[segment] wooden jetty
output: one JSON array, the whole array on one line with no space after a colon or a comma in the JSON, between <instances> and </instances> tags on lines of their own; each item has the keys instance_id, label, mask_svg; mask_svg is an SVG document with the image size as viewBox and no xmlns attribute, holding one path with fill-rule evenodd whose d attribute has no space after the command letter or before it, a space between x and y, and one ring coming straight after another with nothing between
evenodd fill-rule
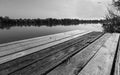
<instances>
[{"instance_id":1,"label":"wooden jetty","mask_svg":"<svg viewBox=\"0 0 120 75\"><path fill-rule=\"evenodd\" d=\"M61 33L45 36L35 38L19 41L9 43L1 44L0 45L0 75L120 75L120 43L119 39L120 35L116 33L111 34L109 33L98 32L92 31L87 31L76 30L72 31Z\"/></svg>"}]
</instances>

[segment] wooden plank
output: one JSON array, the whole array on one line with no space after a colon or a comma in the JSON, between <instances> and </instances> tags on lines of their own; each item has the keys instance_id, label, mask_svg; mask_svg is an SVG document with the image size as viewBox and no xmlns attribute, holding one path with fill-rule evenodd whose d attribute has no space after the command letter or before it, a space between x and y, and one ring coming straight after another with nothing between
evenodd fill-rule
<instances>
[{"instance_id":1,"label":"wooden plank","mask_svg":"<svg viewBox=\"0 0 120 75\"><path fill-rule=\"evenodd\" d=\"M120 37L119 40L118 47L116 52L116 56L114 60L114 63L112 69L114 72L112 73L111 71L111 74L118 75L120 75Z\"/></svg>"},{"instance_id":2,"label":"wooden plank","mask_svg":"<svg viewBox=\"0 0 120 75\"><path fill-rule=\"evenodd\" d=\"M86 33L80 34L70 37L60 40L53 42L40 46L36 46L32 48L31 48L21 51L21 49L25 48L23 47L17 48L10 50L0 52L0 55L3 57L0 57L0 64L10 61L16 59L20 57L22 57L35 52L39 51L44 49L55 45L66 41L72 39L73 39L82 35L88 33L87 31ZM20 50L20 52L18 52L19 48ZM13 52L12 53L12 54L9 53ZM17 49L17 53L16 52ZM14 52L15 50L15 54ZM6 55L7 54L9 55Z\"/></svg>"},{"instance_id":3,"label":"wooden plank","mask_svg":"<svg viewBox=\"0 0 120 75\"><path fill-rule=\"evenodd\" d=\"M11 49L12 47L12 49L20 46L23 45L33 44L39 42L44 42L41 44L44 44L45 42L44 43L45 40L47 44L47 42L50 42L48 41L55 39L53 40L57 39L55 40L63 38L70 36L70 33L73 35L84 32L82 30L81 32L77 30L73 31L67 32L51 35L45 36L31 39L24 40L10 43L6 44L4 44L1 46L0 47L1 52L2 50ZM62 37L60 37L61 35ZM74 32L76 33L73 33ZM63 36L63 35L64 35L65 36Z\"/></svg>"},{"instance_id":4,"label":"wooden plank","mask_svg":"<svg viewBox=\"0 0 120 75\"><path fill-rule=\"evenodd\" d=\"M76 33L77 35L77 32L84 32L86 31L78 30L74 30L72 31L64 32L50 35L39 37L32 38L18 41L10 42L11 43L0 44L0 47L5 46L11 45L19 43L24 43L37 40L43 39L49 37L51 37L59 35L67 34L74 33L75 34Z\"/></svg>"},{"instance_id":5,"label":"wooden plank","mask_svg":"<svg viewBox=\"0 0 120 75\"><path fill-rule=\"evenodd\" d=\"M120 34L112 34L112 35L105 43L99 50L97 53L91 60L82 70L78 75L110 75L113 62L113 61L115 54L115 53L117 46L119 35Z\"/></svg>"},{"instance_id":6,"label":"wooden plank","mask_svg":"<svg viewBox=\"0 0 120 75\"><path fill-rule=\"evenodd\" d=\"M10 54L22 51L27 50L31 48L35 48L33 47L39 48L39 50L49 47L53 45L58 44L65 41L70 40L79 36L81 36L90 32L92 31L87 32L83 32L82 30L82 32L78 31L73 31L69 32L63 33L53 35L49 36L51 35L47 36L46 36L43 38L38 40L34 40L29 42L29 41L21 43L20 44L18 40L18 44L16 41L17 44L8 45L6 46L7 45L0 47L0 57ZM17 55L21 56L20 55L22 56L27 53L22 53L24 52L20 53L19 53L16 55L14 56L19 56ZM77 33L72 33L75 32Z\"/></svg>"},{"instance_id":7,"label":"wooden plank","mask_svg":"<svg viewBox=\"0 0 120 75\"><path fill-rule=\"evenodd\" d=\"M119 56L118 61L119 59L118 68L118 75L120 75L120 48L119 50Z\"/></svg>"},{"instance_id":8,"label":"wooden plank","mask_svg":"<svg viewBox=\"0 0 120 75\"><path fill-rule=\"evenodd\" d=\"M82 36L77 40L75 41L77 42L73 41L74 42L76 43L73 44L72 45L68 44L67 44L59 48L61 48L60 51L58 47L54 48L55 47L51 48L50 47L50 52L48 53L45 52L45 53L41 52L41 51L28 55L12 61L5 63L0 65L0 75L6 74L7 75L7 74L14 75L28 75L36 73L34 74L36 75L40 75L47 72L48 71L52 69L56 66L63 62L63 61L67 59L73 55L80 51L87 46L93 42L97 39L102 36L102 33L100 32L93 32ZM48 54L52 51L56 51L57 49L57 52L54 52L49 55L46 56L46 55L47 54ZM45 54L45 56L46 57L44 57L43 56L44 56ZM41 57L42 57L44 58L42 58L41 60ZM66 45L70 45L69 46L68 46ZM63 47L65 46L66 46L67 47ZM45 51L47 50L42 50ZM42 53L42 56L41 56L41 55Z\"/></svg>"},{"instance_id":9,"label":"wooden plank","mask_svg":"<svg viewBox=\"0 0 120 75\"><path fill-rule=\"evenodd\" d=\"M0 47L4 47L4 46L7 47L8 46L9 47L9 46L16 45L17 46L16 44L23 44L23 45L30 44L30 43L33 43L38 41L50 40L50 39L55 39L56 38L56 39L62 38L80 33L83 33L87 31L73 30L73 31L63 32L63 33L57 33L57 34L47 35L47 36L42 36L42 37L35 37L35 38L25 39L25 40L15 41L15 42L10 42L10 43L0 44ZM63 36L63 37L60 37L60 36ZM57 37L57 38L56 37ZM59 37L59 38L58 37Z\"/></svg>"},{"instance_id":10,"label":"wooden plank","mask_svg":"<svg viewBox=\"0 0 120 75\"><path fill-rule=\"evenodd\" d=\"M111 35L112 34L107 34L109 33L106 34L91 44L87 47L83 49L83 50L72 57L70 58L66 61L54 69L49 73L46 75L77 75L81 69L85 66L88 61L89 63L89 61L96 53L105 42Z\"/></svg>"}]
</instances>

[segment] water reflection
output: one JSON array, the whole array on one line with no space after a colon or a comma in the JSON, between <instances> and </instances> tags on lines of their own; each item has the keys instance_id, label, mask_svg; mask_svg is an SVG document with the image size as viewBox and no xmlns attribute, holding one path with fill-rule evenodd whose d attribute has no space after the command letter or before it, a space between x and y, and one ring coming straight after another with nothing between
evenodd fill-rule
<instances>
[{"instance_id":1,"label":"water reflection","mask_svg":"<svg viewBox=\"0 0 120 75\"><path fill-rule=\"evenodd\" d=\"M39 19L20 19L22 18L18 19L12 19L7 16L3 17L1 15L0 20L0 28L3 29L10 29L12 27L18 26L16 27L20 26L18 27L29 26L35 26L39 27L42 26L46 26L50 27L60 25L67 26L71 25L86 24L90 24L93 23L91 24L96 23L94 24L98 23L102 23L106 20L102 19L90 20L86 20L74 19L70 19L66 18L62 19L51 18L41 19L37 18Z\"/></svg>"},{"instance_id":2,"label":"water reflection","mask_svg":"<svg viewBox=\"0 0 120 75\"><path fill-rule=\"evenodd\" d=\"M47 27L60 26L71 26L73 24L69 25L71 24L67 25L61 25L55 24L57 25L53 24L48 24L44 25L34 24L0 24L0 29L10 29L14 27L32 27L30 26L38 27L47 26ZM74 25L75 25L75 24L74 23Z\"/></svg>"},{"instance_id":3,"label":"water reflection","mask_svg":"<svg viewBox=\"0 0 120 75\"><path fill-rule=\"evenodd\" d=\"M66 23L62 24L11 24L5 23L1 24L0 22L0 29L11 29L13 27L32 27L30 26L38 27L45 26L49 27L58 26L69 26L73 25L86 24L99 24L99 21L98 23L94 22L96 23L91 23L87 22L89 23L78 23L74 24L76 23L67 24L69 23L65 24Z\"/></svg>"}]
</instances>

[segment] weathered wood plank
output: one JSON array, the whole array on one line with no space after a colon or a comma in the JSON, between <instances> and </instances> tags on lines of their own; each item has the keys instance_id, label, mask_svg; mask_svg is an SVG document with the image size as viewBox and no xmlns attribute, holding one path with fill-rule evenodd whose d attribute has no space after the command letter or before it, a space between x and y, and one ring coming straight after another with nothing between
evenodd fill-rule
<instances>
[{"instance_id":1,"label":"weathered wood plank","mask_svg":"<svg viewBox=\"0 0 120 75\"><path fill-rule=\"evenodd\" d=\"M54 69L49 73L46 75L77 75L81 69L85 66L88 61L89 63L89 61L96 53L105 42L111 35L112 34L106 34L104 35L100 38L91 44L87 47L85 48L81 51L72 57L70 58L66 61Z\"/></svg>"},{"instance_id":2,"label":"weathered wood plank","mask_svg":"<svg viewBox=\"0 0 120 75\"><path fill-rule=\"evenodd\" d=\"M64 48L54 53L52 53L52 54L41 59L38 58L42 57L39 55L43 53L38 52L25 56L21 58L17 59L11 62L15 62L13 63L9 63L12 61L3 64L1 65L0 66L0 74L3 75L8 75L6 74L15 75L39 75L43 74L52 69L56 66L58 65L68 58L80 51L87 46L97 39L101 36L102 36L102 33L100 32L91 32L93 33L89 33L89 35L85 35L81 36L83 38L80 38L77 40L78 42L72 45L67 46ZM56 48L54 49L54 47L49 50L53 51L51 50L59 50ZM29 57L29 59L26 58ZM34 57L35 55L35 59ZM44 56L44 53L43 54ZM32 63L29 63L30 62Z\"/></svg>"},{"instance_id":3,"label":"weathered wood plank","mask_svg":"<svg viewBox=\"0 0 120 75\"><path fill-rule=\"evenodd\" d=\"M59 39L67 37L73 35L86 32L87 31L74 30L72 31L70 31L56 34L49 35L40 37L33 38L24 40L17 41L3 44L0 44L0 48L3 48L4 49L4 47L8 47L6 48L5 49L9 48L8 49L16 47L17 47L21 46L19 44L23 45L30 44L37 42L37 41L42 42L46 40L46 42L52 39L55 39L53 40L58 39ZM61 36L62 36L62 37L61 38Z\"/></svg>"},{"instance_id":4,"label":"weathered wood plank","mask_svg":"<svg viewBox=\"0 0 120 75\"><path fill-rule=\"evenodd\" d=\"M111 71L111 74L118 75L120 75L120 37L119 40L118 47L116 52L116 56L114 60L114 63L112 69L114 72L112 73Z\"/></svg>"},{"instance_id":5,"label":"weathered wood plank","mask_svg":"<svg viewBox=\"0 0 120 75\"><path fill-rule=\"evenodd\" d=\"M39 37L32 38L18 41L8 43L2 44L0 44L0 47L2 47L16 44L21 43L28 43L38 40L47 39L48 37L52 37L60 35L69 34L73 33L71 34L77 34L78 32L82 32L81 33L86 31L78 30L74 30L72 31L64 32L50 35Z\"/></svg>"},{"instance_id":6,"label":"weathered wood plank","mask_svg":"<svg viewBox=\"0 0 120 75\"><path fill-rule=\"evenodd\" d=\"M87 31L86 33L80 34L70 37L60 40L50 43L44 45L38 46L32 47L34 48L29 48L25 50L21 51L21 49L25 48L23 47L22 47L15 49L17 48L10 50L0 52L0 55L3 57L0 57L0 64L4 63L17 58L22 57L35 52L39 51L44 49L55 45L66 41L72 39L76 38L84 34L88 33ZM20 52L19 52L15 53L17 52L14 53L14 51L19 50L20 48ZM10 55L7 55L7 56L4 54L8 54ZM10 54L9 53L13 52L12 54ZM2 56L3 54L4 56Z\"/></svg>"},{"instance_id":7,"label":"weathered wood plank","mask_svg":"<svg viewBox=\"0 0 120 75\"><path fill-rule=\"evenodd\" d=\"M31 48L37 47L35 48L42 47L38 49L40 50L42 48L43 49L56 44L69 40L77 37L88 33L90 32L81 31L75 30L77 31L72 31L64 33L57 34L53 35L45 36L36 40L35 38L35 40L19 43L19 41L15 43L17 43L18 44L6 45L8 46L5 45L1 47L0 48L0 57L10 54L22 51L27 50ZM19 53L16 55L14 56L22 55L22 56L27 53L22 53L24 52L20 53ZM53 43L54 42L56 43Z\"/></svg>"},{"instance_id":8,"label":"weathered wood plank","mask_svg":"<svg viewBox=\"0 0 120 75\"><path fill-rule=\"evenodd\" d=\"M112 35L105 43L100 49L90 62L86 65L78 75L110 75L113 62L113 61L115 54L115 53L117 46L119 35L120 34L112 34Z\"/></svg>"}]
</instances>

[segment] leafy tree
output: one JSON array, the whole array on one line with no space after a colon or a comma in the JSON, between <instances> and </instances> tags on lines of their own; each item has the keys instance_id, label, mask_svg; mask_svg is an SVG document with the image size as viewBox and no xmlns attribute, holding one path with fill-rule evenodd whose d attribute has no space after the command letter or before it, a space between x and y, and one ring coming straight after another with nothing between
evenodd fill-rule
<instances>
[{"instance_id":1,"label":"leafy tree","mask_svg":"<svg viewBox=\"0 0 120 75\"><path fill-rule=\"evenodd\" d=\"M113 0L113 1L110 8L108 8L108 14L106 16L106 20L103 24L104 31L107 32L113 33L114 32L120 33L120 14L119 16L120 12L120 0L115 1L117 0Z\"/></svg>"}]
</instances>

